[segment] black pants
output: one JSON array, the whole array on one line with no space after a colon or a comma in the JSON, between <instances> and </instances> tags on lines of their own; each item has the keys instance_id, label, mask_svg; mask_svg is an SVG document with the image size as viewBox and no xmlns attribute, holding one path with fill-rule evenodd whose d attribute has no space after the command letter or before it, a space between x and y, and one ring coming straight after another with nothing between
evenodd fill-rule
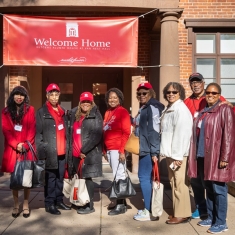
<instances>
[{"instance_id":1,"label":"black pants","mask_svg":"<svg viewBox=\"0 0 235 235\"><path fill-rule=\"evenodd\" d=\"M89 206L91 210L92 209L93 209L94 204L93 199L94 201L94 184L92 180L92 178L84 178L85 180L86 185L90 200L90 204L89 202L86 206ZM73 157L74 172L75 171L77 174L77 171L81 158L75 157Z\"/></svg>"},{"instance_id":2,"label":"black pants","mask_svg":"<svg viewBox=\"0 0 235 235\"><path fill-rule=\"evenodd\" d=\"M63 190L63 182L65 167L65 156L58 156L58 169L46 169L45 172L45 184L44 188L45 206L47 207L53 205L54 205L57 203L63 202L63 196L64 196L62 192Z\"/></svg>"}]
</instances>

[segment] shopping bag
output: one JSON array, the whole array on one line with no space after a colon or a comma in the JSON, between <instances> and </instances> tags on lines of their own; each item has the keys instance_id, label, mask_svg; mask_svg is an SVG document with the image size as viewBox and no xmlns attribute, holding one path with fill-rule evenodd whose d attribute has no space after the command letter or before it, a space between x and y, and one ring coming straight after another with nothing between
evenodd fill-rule
<instances>
[{"instance_id":1,"label":"shopping bag","mask_svg":"<svg viewBox=\"0 0 235 235\"><path fill-rule=\"evenodd\" d=\"M33 169L32 184L32 188L43 187L45 186L45 160L40 160L38 159L35 151L31 143L27 140L26 143L27 143L29 147L29 151L30 151L33 157Z\"/></svg>"},{"instance_id":2,"label":"shopping bag","mask_svg":"<svg viewBox=\"0 0 235 235\"><path fill-rule=\"evenodd\" d=\"M77 174L75 174L71 181L71 185L70 200L71 203L78 206L81 206L85 205L90 202L90 200L89 196L85 182L85 179L80 179Z\"/></svg>"},{"instance_id":3,"label":"shopping bag","mask_svg":"<svg viewBox=\"0 0 235 235\"><path fill-rule=\"evenodd\" d=\"M72 188L72 180L70 179L64 179L63 184L63 193L66 198L70 198L70 196Z\"/></svg>"},{"instance_id":4,"label":"shopping bag","mask_svg":"<svg viewBox=\"0 0 235 235\"><path fill-rule=\"evenodd\" d=\"M161 183L160 182L159 172L158 167L158 163L156 162L154 162L153 169L153 175L152 190L152 194L151 207L152 215L155 217L161 216L163 212L163 201L164 185Z\"/></svg>"},{"instance_id":5,"label":"shopping bag","mask_svg":"<svg viewBox=\"0 0 235 235\"><path fill-rule=\"evenodd\" d=\"M24 152L22 152L20 156L17 158L13 173L11 174L10 183L10 189L17 190L25 188L30 188L32 185L32 176L33 166L33 162L27 159L25 150Z\"/></svg>"},{"instance_id":6,"label":"shopping bag","mask_svg":"<svg viewBox=\"0 0 235 235\"><path fill-rule=\"evenodd\" d=\"M136 192L133 186L130 178L128 173L126 169L125 168L125 172L127 175L125 179L120 179L116 180L116 176L117 172L116 173L114 179L112 183L111 190L109 196L110 199L122 199L129 198L136 195ZM117 169L118 171L119 164L120 164L119 162Z\"/></svg>"}]
</instances>

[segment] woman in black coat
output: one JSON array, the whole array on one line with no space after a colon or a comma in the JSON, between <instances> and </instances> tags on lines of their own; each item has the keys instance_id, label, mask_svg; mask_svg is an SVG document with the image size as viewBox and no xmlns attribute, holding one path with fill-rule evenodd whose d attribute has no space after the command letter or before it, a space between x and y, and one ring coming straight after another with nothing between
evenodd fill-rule
<instances>
[{"instance_id":1,"label":"woman in black coat","mask_svg":"<svg viewBox=\"0 0 235 235\"><path fill-rule=\"evenodd\" d=\"M102 133L103 121L100 112L95 104L93 99L93 95L89 92L85 92L81 94L80 99L79 106L71 110L70 127L70 151L68 159L68 163L70 178L76 173L86 180L86 185L90 199L90 203L78 208L77 213L80 214L87 214L91 213L95 211L94 206L93 200L94 194L94 186L92 178L102 176Z\"/></svg>"}]
</instances>

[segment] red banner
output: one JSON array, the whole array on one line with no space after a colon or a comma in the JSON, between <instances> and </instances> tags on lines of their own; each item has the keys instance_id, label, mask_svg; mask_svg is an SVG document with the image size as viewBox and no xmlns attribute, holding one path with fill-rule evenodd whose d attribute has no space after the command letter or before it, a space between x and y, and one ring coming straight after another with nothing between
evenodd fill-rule
<instances>
[{"instance_id":1,"label":"red banner","mask_svg":"<svg viewBox=\"0 0 235 235\"><path fill-rule=\"evenodd\" d=\"M4 65L18 65L51 66L67 66L118 67L137 67L138 32L138 17L93 18L57 17L37 17L9 15L4 15L3 28L3 61Z\"/></svg>"}]
</instances>

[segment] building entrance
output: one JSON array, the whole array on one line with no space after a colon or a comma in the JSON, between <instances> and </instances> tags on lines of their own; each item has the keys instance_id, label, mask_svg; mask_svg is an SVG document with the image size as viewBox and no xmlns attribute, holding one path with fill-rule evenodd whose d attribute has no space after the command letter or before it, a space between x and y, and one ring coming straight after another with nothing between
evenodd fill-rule
<instances>
[{"instance_id":1,"label":"building entrance","mask_svg":"<svg viewBox=\"0 0 235 235\"><path fill-rule=\"evenodd\" d=\"M50 67L43 67L42 72L42 89L44 92L48 84L54 83L58 84L61 90L61 94L60 101L62 106L66 109L70 109L78 105L80 94L85 91L91 92L94 96L94 100L100 111L103 116L107 108L104 100L105 94L110 88L115 87L120 88L118 89L123 90L123 68L92 68ZM46 100L46 97L43 94L42 99L43 104Z\"/></svg>"}]
</instances>

